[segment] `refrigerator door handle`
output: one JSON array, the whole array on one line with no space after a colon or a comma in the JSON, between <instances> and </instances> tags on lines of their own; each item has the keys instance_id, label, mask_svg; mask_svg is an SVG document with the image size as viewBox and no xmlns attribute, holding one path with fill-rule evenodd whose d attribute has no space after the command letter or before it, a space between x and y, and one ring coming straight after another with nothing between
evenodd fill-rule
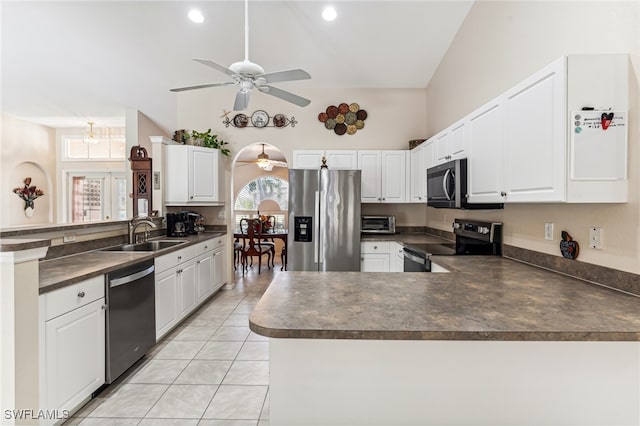
<instances>
[{"instance_id":1,"label":"refrigerator door handle","mask_svg":"<svg viewBox=\"0 0 640 426\"><path fill-rule=\"evenodd\" d=\"M320 208L319 197L319 191L315 191L314 200L314 212L315 218L313 226L313 232L312 236L314 243L314 263L316 264L318 263L319 251L319 212Z\"/></svg>"}]
</instances>

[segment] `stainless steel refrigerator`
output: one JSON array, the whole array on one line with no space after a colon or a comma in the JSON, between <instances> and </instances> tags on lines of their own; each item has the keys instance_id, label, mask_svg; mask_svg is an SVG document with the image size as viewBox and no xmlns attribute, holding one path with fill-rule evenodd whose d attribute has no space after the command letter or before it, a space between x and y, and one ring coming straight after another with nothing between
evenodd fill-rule
<instances>
[{"instance_id":1,"label":"stainless steel refrigerator","mask_svg":"<svg viewBox=\"0 0 640 426\"><path fill-rule=\"evenodd\" d=\"M287 246L287 268L292 271L360 271L361 170L309 170L289 169L289 221Z\"/></svg>"}]
</instances>

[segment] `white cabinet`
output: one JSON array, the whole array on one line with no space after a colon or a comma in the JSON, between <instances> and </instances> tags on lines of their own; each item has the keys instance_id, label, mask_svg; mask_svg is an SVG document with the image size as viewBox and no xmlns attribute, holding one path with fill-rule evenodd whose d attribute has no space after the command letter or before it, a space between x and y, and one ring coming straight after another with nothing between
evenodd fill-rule
<instances>
[{"instance_id":1,"label":"white cabinet","mask_svg":"<svg viewBox=\"0 0 640 426\"><path fill-rule=\"evenodd\" d=\"M169 205L220 205L224 203L224 169L222 164L220 150L196 146L180 145L166 145L166 152L165 203Z\"/></svg>"},{"instance_id":2,"label":"white cabinet","mask_svg":"<svg viewBox=\"0 0 640 426\"><path fill-rule=\"evenodd\" d=\"M394 242L390 243L390 272L404 272L404 248L402 244Z\"/></svg>"},{"instance_id":3,"label":"white cabinet","mask_svg":"<svg viewBox=\"0 0 640 426\"><path fill-rule=\"evenodd\" d=\"M507 92L503 99L503 161L502 161L504 202L561 202L566 200L566 149L567 143L566 124L566 69L565 60L561 59L533 75Z\"/></svg>"},{"instance_id":4,"label":"white cabinet","mask_svg":"<svg viewBox=\"0 0 640 426\"><path fill-rule=\"evenodd\" d=\"M409 151L410 161L409 196L409 202L414 203L426 203L426 177L425 148L422 146L427 142L422 142L424 143Z\"/></svg>"},{"instance_id":5,"label":"white cabinet","mask_svg":"<svg viewBox=\"0 0 640 426\"><path fill-rule=\"evenodd\" d=\"M202 302L209 296L222 287L225 281L224 241L222 237L213 240L201 243L196 248L200 255L196 258L197 270L197 297L198 303Z\"/></svg>"},{"instance_id":6,"label":"white cabinet","mask_svg":"<svg viewBox=\"0 0 640 426\"><path fill-rule=\"evenodd\" d=\"M197 264L195 259L190 259L177 266L177 286L179 294L178 319L179 320L187 316L196 306L196 301L197 273L196 268Z\"/></svg>"},{"instance_id":7,"label":"white cabinet","mask_svg":"<svg viewBox=\"0 0 640 426\"><path fill-rule=\"evenodd\" d=\"M361 243L361 272L404 272L404 259L403 246L399 243L387 241L369 241Z\"/></svg>"},{"instance_id":8,"label":"white cabinet","mask_svg":"<svg viewBox=\"0 0 640 426\"><path fill-rule=\"evenodd\" d=\"M502 187L502 142L501 123L502 105L500 99L495 99L468 116L469 155L468 162L468 198L470 203L482 203L503 202Z\"/></svg>"},{"instance_id":9,"label":"white cabinet","mask_svg":"<svg viewBox=\"0 0 640 426\"><path fill-rule=\"evenodd\" d=\"M224 285L226 277L224 256L225 252L224 236L211 239L155 258L156 274L155 292L156 306L156 341L161 338L209 297Z\"/></svg>"},{"instance_id":10,"label":"white cabinet","mask_svg":"<svg viewBox=\"0 0 640 426\"><path fill-rule=\"evenodd\" d=\"M628 198L628 180L625 173L613 179L600 178L596 171L590 179L573 179L568 170L576 168L574 152L576 148L569 143L569 123L575 120L570 113L586 107L603 107L624 112L628 107L628 55L580 55L560 58L542 69L465 118L467 122L467 144L469 156L468 193L470 203L573 202L626 202ZM601 143L603 154L598 157L602 168L609 167L608 161L627 164L626 132L616 145L623 154L608 155L612 146Z\"/></svg>"},{"instance_id":11,"label":"white cabinet","mask_svg":"<svg viewBox=\"0 0 640 426\"><path fill-rule=\"evenodd\" d=\"M390 272L391 262L389 252L390 243L377 241L378 242L361 242L361 272Z\"/></svg>"},{"instance_id":12,"label":"white cabinet","mask_svg":"<svg viewBox=\"0 0 640 426\"><path fill-rule=\"evenodd\" d=\"M195 307L196 283L196 246L190 246L158 257L154 260L156 272L155 270L156 340L158 340L170 330Z\"/></svg>"},{"instance_id":13,"label":"white cabinet","mask_svg":"<svg viewBox=\"0 0 640 426\"><path fill-rule=\"evenodd\" d=\"M368 150L364 151L358 151L358 169L362 170L361 181L361 202L366 203L404 203L406 199L407 163L407 150L390 150L386 151Z\"/></svg>"},{"instance_id":14,"label":"white cabinet","mask_svg":"<svg viewBox=\"0 0 640 426\"><path fill-rule=\"evenodd\" d=\"M466 132L466 120L461 120L431 138L430 141L434 144L435 154L435 161L433 165L439 164L459 158L464 158L467 143Z\"/></svg>"},{"instance_id":15,"label":"white cabinet","mask_svg":"<svg viewBox=\"0 0 640 426\"><path fill-rule=\"evenodd\" d=\"M325 157L329 169L336 170L353 170L357 169L357 151L353 150L293 150L293 169L319 169L322 164L322 158Z\"/></svg>"},{"instance_id":16,"label":"white cabinet","mask_svg":"<svg viewBox=\"0 0 640 426\"><path fill-rule=\"evenodd\" d=\"M41 381L41 406L49 410L74 410L105 382L105 319L104 276L98 276L40 296L42 323L41 349L44 355L43 365L45 370L40 373Z\"/></svg>"}]
</instances>

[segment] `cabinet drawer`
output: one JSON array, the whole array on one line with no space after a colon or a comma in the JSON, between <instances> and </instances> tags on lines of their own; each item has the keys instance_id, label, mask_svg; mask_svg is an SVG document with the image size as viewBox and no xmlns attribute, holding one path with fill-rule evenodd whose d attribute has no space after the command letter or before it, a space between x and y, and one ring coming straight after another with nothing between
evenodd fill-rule
<instances>
[{"instance_id":1,"label":"cabinet drawer","mask_svg":"<svg viewBox=\"0 0 640 426\"><path fill-rule=\"evenodd\" d=\"M44 294L45 312L45 320L49 320L70 311L88 304L105 296L105 278L103 274L84 281Z\"/></svg>"},{"instance_id":2,"label":"cabinet drawer","mask_svg":"<svg viewBox=\"0 0 640 426\"><path fill-rule=\"evenodd\" d=\"M156 272L161 272L170 268L177 266L178 264L193 258L195 257L197 252L196 245L191 245L193 246L186 247L182 249L165 255L159 256L154 259L154 263Z\"/></svg>"},{"instance_id":3,"label":"cabinet drawer","mask_svg":"<svg viewBox=\"0 0 640 426\"><path fill-rule=\"evenodd\" d=\"M220 248L224 246L224 237L218 237L202 242L196 245L196 255L200 255L209 251L215 250Z\"/></svg>"},{"instance_id":4,"label":"cabinet drawer","mask_svg":"<svg viewBox=\"0 0 640 426\"><path fill-rule=\"evenodd\" d=\"M390 243L381 241L372 241L370 242L363 242L361 245L361 249L362 253L390 253Z\"/></svg>"}]
</instances>

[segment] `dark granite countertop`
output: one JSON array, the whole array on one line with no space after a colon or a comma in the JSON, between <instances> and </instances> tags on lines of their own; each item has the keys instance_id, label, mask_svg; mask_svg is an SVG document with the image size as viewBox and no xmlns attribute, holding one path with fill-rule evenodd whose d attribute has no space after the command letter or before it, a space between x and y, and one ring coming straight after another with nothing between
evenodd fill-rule
<instances>
[{"instance_id":1,"label":"dark granite countertop","mask_svg":"<svg viewBox=\"0 0 640 426\"><path fill-rule=\"evenodd\" d=\"M140 261L163 255L203 241L225 235L227 232L206 232L201 234L187 237L172 238L162 237L157 239L168 240L187 240L187 243L152 252L130 252L104 251L96 250L40 262L39 267L39 275L40 279L39 290L41 294L99 275L109 273Z\"/></svg>"},{"instance_id":2,"label":"dark granite countertop","mask_svg":"<svg viewBox=\"0 0 640 426\"><path fill-rule=\"evenodd\" d=\"M371 273L349 272L290 272L279 274L270 286L250 316L250 329L261 335L278 338L369 339L398 340L478 340L519 341L640 341L640 298L501 257L485 256L439 256L434 260L452 272L448 273Z\"/></svg>"}]
</instances>

